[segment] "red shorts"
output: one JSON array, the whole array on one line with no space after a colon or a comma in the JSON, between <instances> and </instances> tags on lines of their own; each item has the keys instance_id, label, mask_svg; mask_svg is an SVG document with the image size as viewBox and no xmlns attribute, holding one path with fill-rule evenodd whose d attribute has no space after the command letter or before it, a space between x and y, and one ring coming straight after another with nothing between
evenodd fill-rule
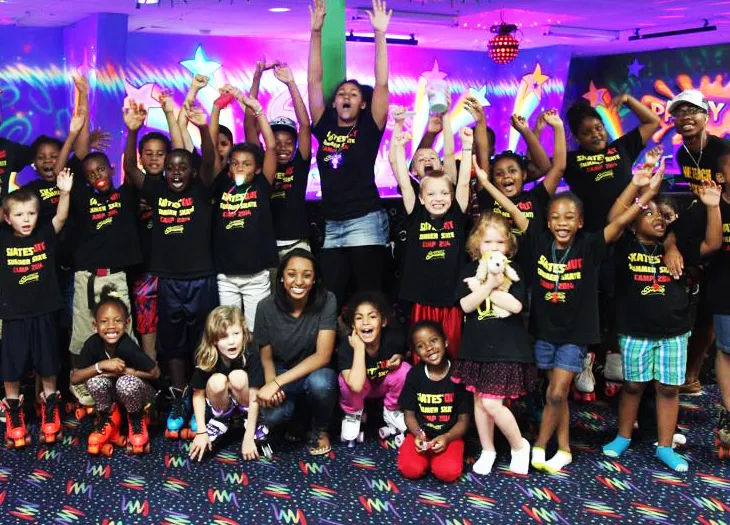
<instances>
[{"instance_id":1,"label":"red shorts","mask_svg":"<svg viewBox=\"0 0 730 525\"><path fill-rule=\"evenodd\" d=\"M446 348L447 353L451 358L455 358L458 352L460 345L462 330L462 324L463 312L460 307L455 306L451 307L442 307L423 305L415 302L412 306L410 320L412 325L419 321L426 320L433 321L441 324L449 344ZM419 362L415 352L413 356L414 363Z\"/></svg>"},{"instance_id":2,"label":"red shorts","mask_svg":"<svg viewBox=\"0 0 730 525\"><path fill-rule=\"evenodd\" d=\"M133 293L137 325L137 329L140 334L147 334L156 333L158 320L157 307L157 299L158 277L145 273L136 277L133 284Z\"/></svg>"}]
</instances>

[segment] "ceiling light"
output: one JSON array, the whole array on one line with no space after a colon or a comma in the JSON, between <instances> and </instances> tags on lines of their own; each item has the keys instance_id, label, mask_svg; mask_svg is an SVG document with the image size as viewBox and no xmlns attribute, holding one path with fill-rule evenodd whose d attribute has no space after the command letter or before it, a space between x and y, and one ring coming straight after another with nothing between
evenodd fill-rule
<instances>
[{"instance_id":1,"label":"ceiling light","mask_svg":"<svg viewBox=\"0 0 730 525\"><path fill-rule=\"evenodd\" d=\"M617 31L589 28L551 25L547 25L544 34L546 36L550 36L580 38L587 38L610 41L619 40L621 32Z\"/></svg>"},{"instance_id":2,"label":"ceiling light","mask_svg":"<svg viewBox=\"0 0 730 525\"><path fill-rule=\"evenodd\" d=\"M640 34L640 29L636 29L634 34L627 39L630 41L634 41L655 38L675 36L697 33L716 31L717 27L714 25L709 25L709 21L705 18L703 26L691 28L644 34Z\"/></svg>"},{"instance_id":3,"label":"ceiling light","mask_svg":"<svg viewBox=\"0 0 730 525\"><path fill-rule=\"evenodd\" d=\"M390 34L386 36L386 43L392 44L409 45L415 46L418 45L418 40L416 39L414 34L406 35L392 35ZM346 42L360 42L371 43L375 42L375 37L374 33L365 33L350 31L346 36Z\"/></svg>"},{"instance_id":4,"label":"ceiling light","mask_svg":"<svg viewBox=\"0 0 730 525\"><path fill-rule=\"evenodd\" d=\"M292 9L285 7L273 7L275 8L270 8L269 11L273 13L281 13L288 12Z\"/></svg>"},{"instance_id":5,"label":"ceiling light","mask_svg":"<svg viewBox=\"0 0 730 525\"><path fill-rule=\"evenodd\" d=\"M159 4L159 0L136 0L136 6L135 4L136 9L140 9L142 5L146 5Z\"/></svg>"},{"instance_id":6,"label":"ceiling light","mask_svg":"<svg viewBox=\"0 0 730 525\"><path fill-rule=\"evenodd\" d=\"M513 24L507 24L503 22L501 24L492 26L490 29L492 33L496 33L494 37L488 42L488 53L491 59L496 63L500 65L504 65L513 61L517 56L519 52L519 41L511 34L517 31L517 26Z\"/></svg>"},{"instance_id":7,"label":"ceiling light","mask_svg":"<svg viewBox=\"0 0 730 525\"><path fill-rule=\"evenodd\" d=\"M394 10L392 14L391 23L410 23L416 25L433 25L447 27L459 27L458 17L446 14L428 13ZM350 19L353 21L369 20L367 10L363 9L357 9L356 14Z\"/></svg>"}]
</instances>

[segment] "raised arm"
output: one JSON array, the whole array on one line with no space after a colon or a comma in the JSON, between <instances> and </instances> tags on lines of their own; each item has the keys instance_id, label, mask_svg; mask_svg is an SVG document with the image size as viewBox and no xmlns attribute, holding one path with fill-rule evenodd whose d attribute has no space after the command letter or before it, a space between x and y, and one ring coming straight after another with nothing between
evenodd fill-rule
<instances>
[{"instance_id":1,"label":"raised arm","mask_svg":"<svg viewBox=\"0 0 730 525\"><path fill-rule=\"evenodd\" d=\"M201 163L198 175L201 181L204 185L209 186L213 183L216 173L214 172L216 149L211 136L205 114L199 107L187 106L186 110L189 121L199 128L201 139Z\"/></svg>"},{"instance_id":2,"label":"raised arm","mask_svg":"<svg viewBox=\"0 0 730 525\"><path fill-rule=\"evenodd\" d=\"M567 162L566 155L566 143L565 132L563 122L559 116L558 112L554 110L550 110L542 115L547 124L553 128L554 134L554 146L553 161L543 181L543 184L548 194L552 196L555 192L565 171ZM548 158L538 139L537 143L539 151L534 153L530 151L533 163L538 156Z\"/></svg>"},{"instance_id":3,"label":"raised arm","mask_svg":"<svg viewBox=\"0 0 730 525\"><path fill-rule=\"evenodd\" d=\"M448 110L443 114L443 169L446 174L453 183L457 184L458 179L457 174L455 154L455 142L450 114ZM451 100L451 95L447 88L446 92L447 102L450 108Z\"/></svg>"},{"instance_id":4,"label":"raised arm","mask_svg":"<svg viewBox=\"0 0 730 525\"><path fill-rule=\"evenodd\" d=\"M274 67L273 73L276 78L287 86L293 103L298 125L298 148L302 158L306 160L311 158L311 127L309 115L291 70L287 64L280 64Z\"/></svg>"},{"instance_id":5,"label":"raised arm","mask_svg":"<svg viewBox=\"0 0 730 525\"><path fill-rule=\"evenodd\" d=\"M147 115L145 107L130 98L129 107L123 108L123 116L125 124L127 128L127 136L124 153L124 160L123 165L125 177L133 183L138 189L143 186L145 177L144 173L138 168L137 159L137 139L139 130L144 123Z\"/></svg>"},{"instance_id":6,"label":"raised arm","mask_svg":"<svg viewBox=\"0 0 730 525\"><path fill-rule=\"evenodd\" d=\"M480 166L483 166L486 171L489 171L489 154L490 150L489 139L484 111L478 100L469 95L465 100L464 107L469 113L475 121L474 134L474 142L475 152Z\"/></svg>"},{"instance_id":7,"label":"raised arm","mask_svg":"<svg viewBox=\"0 0 730 525\"><path fill-rule=\"evenodd\" d=\"M233 89L231 85L227 84L220 89L220 95L214 102L211 112L209 127L209 130L213 143L217 146L219 136L220 124L220 114L221 110L228 106L234 98L232 91ZM216 146L216 151L214 169L214 173L217 174L222 170L225 159L218 154L218 149Z\"/></svg>"},{"instance_id":8,"label":"raised arm","mask_svg":"<svg viewBox=\"0 0 730 525\"><path fill-rule=\"evenodd\" d=\"M413 189L407 166L405 154L405 145L411 137L408 133L401 132L396 135L392 135L390 151L390 156L393 160L393 166L396 177L401 193L406 213L410 215L414 209L415 201L417 197Z\"/></svg>"},{"instance_id":9,"label":"raised arm","mask_svg":"<svg viewBox=\"0 0 730 525\"><path fill-rule=\"evenodd\" d=\"M178 116L178 124L183 140L185 149L192 152L194 149L194 145L188 129L189 118L186 109L194 104L198 92L207 85L209 79L207 76L196 74L187 93L181 109Z\"/></svg>"},{"instance_id":10,"label":"raised arm","mask_svg":"<svg viewBox=\"0 0 730 525\"><path fill-rule=\"evenodd\" d=\"M705 236L700 246L700 256L705 257L713 253L721 248L723 239L722 224L722 219L719 205L723 188L713 181L703 181L702 185L698 190L698 196L706 208L707 216L707 223Z\"/></svg>"},{"instance_id":11,"label":"raised arm","mask_svg":"<svg viewBox=\"0 0 730 525\"><path fill-rule=\"evenodd\" d=\"M365 344L356 332L349 336L349 342L353 350L353 354L352 365L350 369L342 371L342 376L350 390L356 393L360 393L364 386L366 380L365 349Z\"/></svg>"},{"instance_id":12,"label":"raised arm","mask_svg":"<svg viewBox=\"0 0 730 525\"><path fill-rule=\"evenodd\" d=\"M387 28L392 14L392 10L386 10L386 4L385 0L372 0L373 10L367 12L373 29L375 34L375 83L371 107L371 112L374 120L379 129L383 129L386 125L389 102L388 75L388 64L386 34Z\"/></svg>"},{"instance_id":13,"label":"raised arm","mask_svg":"<svg viewBox=\"0 0 730 525\"><path fill-rule=\"evenodd\" d=\"M54 217L52 219L52 224L55 231L57 233L62 229L68 217L70 204L70 194L73 182L73 176L69 168L65 168L58 174L56 184L60 194L58 203Z\"/></svg>"},{"instance_id":14,"label":"raised arm","mask_svg":"<svg viewBox=\"0 0 730 525\"><path fill-rule=\"evenodd\" d=\"M89 153L91 140L90 127L89 92L89 84L86 78L78 74L74 79L76 94L76 106L74 115L82 115L85 117L84 124L79 132L73 147L75 155L81 160ZM67 159L69 152L66 152L65 158Z\"/></svg>"},{"instance_id":15,"label":"raised arm","mask_svg":"<svg viewBox=\"0 0 730 525\"><path fill-rule=\"evenodd\" d=\"M455 199L461 210L464 214L469 207L470 184L472 161L473 137L473 129L464 126L459 132L462 145L462 157L457 182L455 188ZM451 127L445 125L445 132ZM445 117L445 123L448 121Z\"/></svg>"},{"instance_id":16,"label":"raised arm","mask_svg":"<svg viewBox=\"0 0 730 525\"><path fill-rule=\"evenodd\" d=\"M520 134L523 138L527 146L528 152L530 159L540 172L541 175L548 173L551 167L550 161L538 137L531 129L526 119L519 115L513 114L511 118L511 124ZM563 133L563 142L564 140L564 131ZM552 195L554 189L550 194Z\"/></svg>"},{"instance_id":17,"label":"raised arm","mask_svg":"<svg viewBox=\"0 0 730 525\"><path fill-rule=\"evenodd\" d=\"M475 155L473 159L478 180L482 186L503 209L509 213L515 226L522 232L527 230L529 222L525 216L514 203L494 186L489 179L487 172L478 166Z\"/></svg>"},{"instance_id":18,"label":"raised arm","mask_svg":"<svg viewBox=\"0 0 730 525\"><path fill-rule=\"evenodd\" d=\"M604 236L606 244L611 244L620 238L627 226L646 208L648 204L657 194L661 184L664 171L664 162L653 176L651 169L641 169L636 171L631 181L613 205L609 214L609 223L604 229ZM644 188L640 197L636 197L642 187Z\"/></svg>"},{"instance_id":19,"label":"raised arm","mask_svg":"<svg viewBox=\"0 0 730 525\"><path fill-rule=\"evenodd\" d=\"M642 139L643 144L647 144L654 132L658 129L661 124L661 119L652 109L646 106L629 94L623 94L612 100L611 106L617 110L623 105L627 105L638 118L640 122L639 129Z\"/></svg>"},{"instance_id":20,"label":"raised arm","mask_svg":"<svg viewBox=\"0 0 730 525\"><path fill-rule=\"evenodd\" d=\"M392 111L394 123L393 129L391 135L391 139L389 151L389 162L393 171L396 176L396 181L397 181L395 149L393 142L393 138L397 137L403 131L406 109L401 106L395 106Z\"/></svg>"},{"instance_id":21,"label":"raised arm","mask_svg":"<svg viewBox=\"0 0 730 525\"><path fill-rule=\"evenodd\" d=\"M171 149L181 149L185 146L180 128L174 114L174 102L168 91L162 91L159 96L159 100L167 121L171 144Z\"/></svg>"},{"instance_id":22,"label":"raised arm","mask_svg":"<svg viewBox=\"0 0 730 525\"><path fill-rule=\"evenodd\" d=\"M259 137L260 131L255 118L251 113L244 108L244 124L245 140L247 142L261 146ZM265 56L263 61L257 61L252 80L252 84L249 97L253 99L258 100L261 78L264 71L273 67L273 65L266 65Z\"/></svg>"},{"instance_id":23,"label":"raised arm","mask_svg":"<svg viewBox=\"0 0 730 525\"><path fill-rule=\"evenodd\" d=\"M308 89L309 107L312 118L312 122L316 125L321 118L325 110L325 105L323 89L322 41L322 29L326 13L326 7L325 0L314 0L314 5L309 5L311 31L308 68Z\"/></svg>"},{"instance_id":24,"label":"raised arm","mask_svg":"<svg viewBox=\"0 0 730 525\"><path fill-rule=\"evenodd\" d=\"M77 142L77 138L83 128L86 124L87 119L85 114L80 114L72 117L69 128L69 132L59 154L54 167L54 173L57 176L63 171L66 166L73 143Z\"/></svg>"},{"instance_id":25,"label":"raised arm","mask_svg":"<svg viewBox=\"0 0 730 525\"><path fill-rule=\"evenodd\" d=\"M276 157L276 145L273 131L259 101L246 96L239 91L237 97L243 109L251 111L261 130L264 140L265 146L264 159L262 169L264 175L270 185L274 182L277 164Z\"/></svg>"}]
</instances>

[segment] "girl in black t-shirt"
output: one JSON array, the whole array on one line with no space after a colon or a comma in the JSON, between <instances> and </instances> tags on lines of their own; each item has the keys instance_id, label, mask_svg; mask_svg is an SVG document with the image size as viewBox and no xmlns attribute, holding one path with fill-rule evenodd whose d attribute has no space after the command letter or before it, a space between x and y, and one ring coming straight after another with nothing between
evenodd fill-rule
<instances>
[{"instance_id":1,"label":"girl in black t-shirt","mask_svg":"<svg viewBox=\"0 0 730 525\"><path fill-rule=\"evenodd\" d=\"M259 407L255 396L263 381L257 352L247 352L246 347L253 340L252 335L247 329L243 313L235 306L219 306L208 315L202 341L196 356L196 367L189 385L193 390L192 402L195 424L191 423L191 428L195 435L190 451L190 458L200 461L207 450L212 450L212 442L228 431L228 419L237 408L247 414L246 427L241 449L244 460L258 459L259 455L256 444L257 426ZM213 418L206 419L206 405L210 408Z\"/></svg>"}]
</instances>

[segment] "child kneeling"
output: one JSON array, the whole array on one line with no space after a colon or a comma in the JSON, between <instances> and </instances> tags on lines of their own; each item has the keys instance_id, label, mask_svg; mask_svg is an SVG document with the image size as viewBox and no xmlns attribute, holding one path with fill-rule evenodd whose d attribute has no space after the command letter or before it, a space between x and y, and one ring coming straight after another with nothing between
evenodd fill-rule
<instances>
[{"instance_id":1,"label":"child kneeling","mask_svg":"<svg viewBox=\"0 0 730 525\"><path fill-rule=\"evenodd\" d=\"M194 419L190 426L195 435L190 451L190 458L200 461L207 450L212 450L212 443L228 431L231 416L237 409L247 415L245 432L241 449L243 460L259 459L256 441L266 437L265 427L257 428L259 406L256 400L257 389L263 385L263 374L258 353L254 346L253 351L246 348L252 341L252 334L247 330L243 313L236 306L221 306L214 309L207 318L202 342L196 356L196 367L189 384L193 392L193 403ZM212 415L211 419L206 418L208 409ZM268 445L263 445L264 450L270 452Z\"/></svg>"},{"instance_id":2,"label":"child kneeling","mask_svg":"<svg viewBox=\"0 0 730 525\"><path fill-rule=\"evenodd\" d=\"M131 319L125 302L114 295L113 287L105 286L102 291L100 300L93 313L96 333L86 340L71 376L71 383L76 384L85 383L98 411L98 426L89 436L89 452L96 454L103 452L108 456L111 452L111 443L122 444L123 440L119 439L121 421L120 402L127 411L129 425L128 448L149 452L149 438L143 413L145 408L153 399L155 391L151 383L159 377L160 372L157 364L124 332Z\"/></svg>"},{"instance_id":3,"label":"child kneeling","mask_svg":"<svg viewBox=\"0 0 730 525\"><path fill-rule=\"evenodd\" d=\"M411 329L410 341L420 360L419 364L411 369L398 402L405 413L405 420L409 433L400 449L398 460L398 469L404 477L412 479L423 477L429 469L438 480L449 483L455 481L461 476L463 469L464 443L463 437L469 427L471 400L463 386L455 384L451 379L451 362L444 357L447 343L442 326L432 321L418 321Z\"/></svg>"}]
</instances>

